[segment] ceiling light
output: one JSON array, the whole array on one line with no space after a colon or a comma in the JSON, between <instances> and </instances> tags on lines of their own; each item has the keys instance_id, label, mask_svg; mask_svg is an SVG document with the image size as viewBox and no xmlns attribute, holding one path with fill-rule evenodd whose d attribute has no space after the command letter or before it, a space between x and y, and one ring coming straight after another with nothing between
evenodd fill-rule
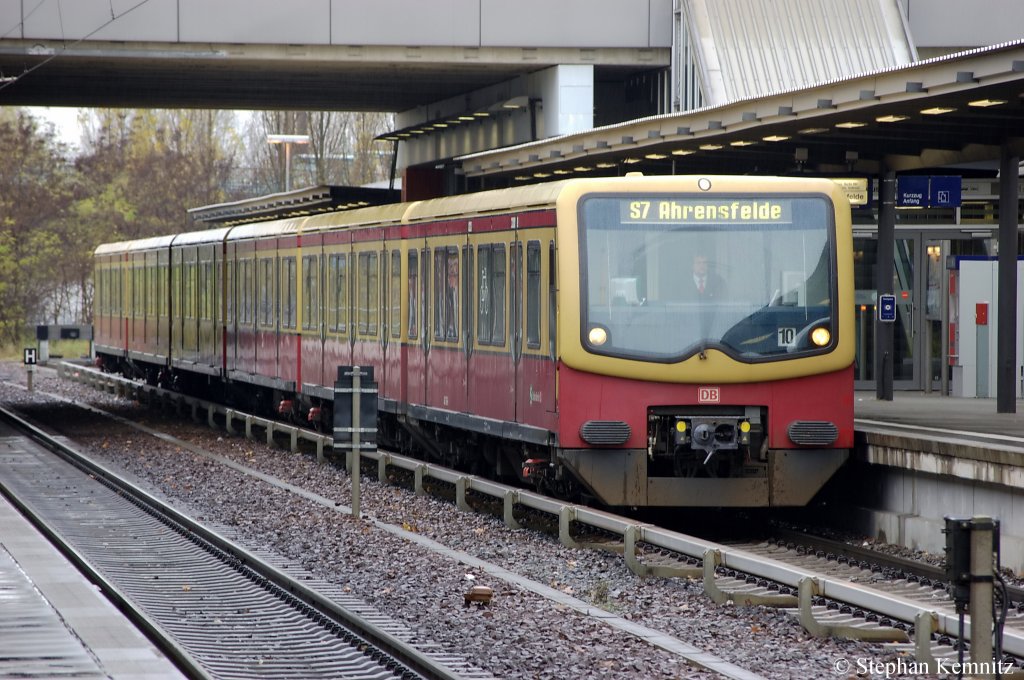
<instances>
[{"instance_id":1,"label":"ceiling light","mask_svg":"<svg viewBox=\"0 0 1024 680\"><path fill-rule=\"evenodd\" d=\"M889 123L900 122L908 119L908 116L896 114L891 114L887 115L881 116L875 118L876 122L885 123Z\"/></svg>"},{"instance_id":2,"label":"ceiling light","mask_svg":"<svg viewBox=\"0 0 1024 680\"><path fill-rule=\"evenodd\" d=\"M628 164L635 164L640 162L640 158L628 157L623 159L623 163Z\"/></svg>"},{"instance_id":3,"label":"ceiling light","mask_svg":"<svg viewBox=\"0 0 1024 680\"><path fill-rule=\"evenodd\" d=\"M667 158L667 154L659 153L651 153L645 155L645 158L653 160L659 160Z\"/></svg>"},{"instance_id":4,"label":"ceiling light","mask_svg":"<svg viewBox=\"0 0 1024 680\"><path fill-rule=\"evenodd\" d=\"M749 146L755 144L755 142L747 140L738 140L736 141L730 142L730 146L737 147L744 147Z\"/></svg>"},{"instance_id":5,"label":"ceiling light","mask_svg":"<svg viewBox=\"0 0 1024 680\"><path fill-rule=\"evenodd\" d=\"M969 102L968 105L974 107L981 107L981 108L1006 104L1008 100L994 99L982 99Z\"/></svg>"},{"instance_id":6,"label":"ceiling light","mask_svg":"<svg viewBox=\"0 0 1024 680\"><path fill-rule=\"evenodd\" d=\"M552 172L557 175L566 175L571 173L571 171L566 169L556 169Z\"/></svg>"},{"instance_id":7,"label":"ceiling light","mask_svg":"<svg viewBox=\"0 0 1024 680\"><path fill-rule=\"evenodd\" d=\"M801 134L805 134L807 135L823 133L828 131L828 128L812 127L810 128L806 128L798 131Z\"/></svg>"},{"instance_id":8,"label":"ceiling light","mask_svg":"<svg viewBox=\"0 0 1024 680\"><path fill-rule=\"evenodd\" d=\"M589 166L577 166L572 169L577 172L588 172L592 170L593 168Z\"/></svg>"},{"instance_id":9,"label":"ceiling light","mask_svg":"<svg viewBox=\"0 0 1024 680\"><path fill-rule=\"evenodd\" d=\"M484 111L479 111L481 112L476 112L472 115L475 117L489 117L491 113Z\"/></svg>"},{"instance_id":10,"label":"ceiling light","mask_svg":"<svg viewBox=\"0 0 1024 680\"><path fill-rule=\"evenodd\" d=\"M536 178L546 178L551 176L551 173L543 172L536 172L532 174Z\"/></svg>"},{"instance_id":11,"label":"ceiling light","mask_svg":"<svg viewBox=\"0 0 1024 680\"><path fill-rule=\"evenodd\" d=\"M710 144L704 144L699 146L700 150L710 151L722 149L722 145L708 143Z\"/></svg>"},{"instance_id":12,"label":"ceiling light","mask_svg":"<svg viewBox=\"0 0 1024 680\"><path fill-rule=\"evenodd\" d=\"M617 166L613 163L607 162L600 162L596 164L596 167L602 169L607 169L616 167Z\"/></svg>"},{"instance_id":13,"label":"ceiling light","mask_svg":"<svg viewBox=\"0 0 1024 680\"><path fill-rule=\"evenodd\" d=\"M955 108L937 106L926 109L921 110L920 113L926 115L939 115L955 111Z\"/></svg>"},{"instance_id":14,"label":"ceiling light","mask_svg":"<svg viewBox=\"0 0 1024 680\"><path fill-rule=\"evenodd\" d=\"M838 128L848 129L852 129L862 127L866 125L866 123L855 121L849 121L847 122L839 123L834 126Z\"/></svg>"},{"instance_id":15,"label":"ceiling light","mask_svg":"<svg viewBox=\"0 0 1024 680\"><path fill-rule=\"evenodd\" d=\"M775 142L784 141L790 139L790 136L786 135L768 135L770 136L762 137L763 141L771 142Z\"/></svg>"},{"instance_id":16,"label":"ceiling light","mask_svg":"<svg viewBox=\"0 0 1024 680\"><path fill-rule=\"evenodd\" d=\"M471 115L461 115L457 118L461 121L471 121L475 120L475 117Z\"/></svg>"},{"instance_id":17,"label":"ceiling light","mask_svg":"<svg viewBox=\"0 0 1024 680\"><path fill-rule=\"evenodd\" d=\"M672 155L681 156L689 155L695 153L695 150L689 149L676 149L671 152Z\"/></svg>"},{"instance_id":18,"label":"ceiling light","mask_svg":"<svg viewBox=\"0 0 1024 680\"><path fill-rule=\"evenodd\" d=\"M518 175L514 177L514 180L519 181L527 181L531 179L533 179L529 176L522 175Z\"/></svg>"}]
</instances>

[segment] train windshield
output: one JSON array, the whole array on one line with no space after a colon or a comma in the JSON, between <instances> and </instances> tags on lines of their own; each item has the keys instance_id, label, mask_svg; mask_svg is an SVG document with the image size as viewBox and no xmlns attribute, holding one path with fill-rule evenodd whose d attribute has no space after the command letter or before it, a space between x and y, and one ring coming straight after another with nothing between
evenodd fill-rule
<instances>
[{"instance_id":1,"label":"train windshield","mask_svg":"<svg viewBox=\"0 0 1024 680\"><path fill-rule=\"evenodd\" d=\"M581 275L582 339L585 348L592 353L660 362L679 361L712 347L743 361L768 361L802 353L826 352L835 346L834 331L836 284L833 207L823 196L719 195L588 196L582 199L579 210Z\"/></svg>"}]
</instances>

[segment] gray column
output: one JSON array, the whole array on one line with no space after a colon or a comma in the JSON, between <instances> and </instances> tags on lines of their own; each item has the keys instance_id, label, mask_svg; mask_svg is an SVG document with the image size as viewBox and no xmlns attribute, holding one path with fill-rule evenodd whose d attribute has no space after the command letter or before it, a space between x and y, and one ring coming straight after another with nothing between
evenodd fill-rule
<instances>
[{"instance_id":1,"label":"gray column","mask_svg":"<svg viewBox=\"0 0 1024 680\"><path fill-rule=\"evenodd\" d=\"M1016 413L1015 375L1016 371L1016 321L1017 289L1018 223L1019 189L1019 155L1012 153L1005 144L1001 150L1000 167L999 230L998 242L999 246L997 284L998 288L997 359L997 413Z\"/></svg>"},{"instance_id":2,"label":"gray column","mask_svg":"<svg viewBox=\"0 0 1024 680\"><path fill-rule=\"evenodd\" d=\"M894 264L896 173L883 165L879 178L878 242L876 270L876 291L878 295L893 293ZM894 324L875 321L875 365L876 399L889 401L893 400L894 352Z\"/></svg>"}]
</instances>

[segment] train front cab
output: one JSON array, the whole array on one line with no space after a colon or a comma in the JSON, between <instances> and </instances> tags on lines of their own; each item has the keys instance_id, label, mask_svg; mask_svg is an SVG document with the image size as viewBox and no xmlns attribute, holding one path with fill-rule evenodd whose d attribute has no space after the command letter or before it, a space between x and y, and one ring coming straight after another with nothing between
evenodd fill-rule
<instances>
[{"instance_id":1,"label":"train front cab","mask_svg":"<svg viewBox=\"0 0 1024 680\"><path fill-rule=\"evenodd\" d=\"M797 506L806 504L844 462L853 443L853 385L852 252L848 203L831 182L738 178L625 178L569 186L558 199L560 396L558 460L599 500L611 506ZM727 294L712 302L692 297L691 261L700 252L732 287Z\"/></svg>"}]
</instances>

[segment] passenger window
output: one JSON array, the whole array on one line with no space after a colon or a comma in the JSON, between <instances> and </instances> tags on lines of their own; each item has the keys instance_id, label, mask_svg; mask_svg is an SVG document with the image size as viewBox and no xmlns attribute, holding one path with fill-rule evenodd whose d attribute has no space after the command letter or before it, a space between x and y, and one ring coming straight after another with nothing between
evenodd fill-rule
<instances>
[{"instance_id":1,"label":"passenger window","mask_svg":"<svg viewBox=\"0 0 1024 680\"><path fill-rule=\"evenodd\" d=\"M541 292L541 250L539 241L529 241L527 245L527 275L526 328L527 346L534 349L540 347Z\"/></svg>"},{"instance_id":2,"label":"passenger window","mask_svg":"<svg viewBox=\"0 0 1024 680\"><path fill-rule=\"evenodd\" d=\"M506 290L506 251L503 243L494 245L480 246L477 253L478 261L477 267L478 271L477 291L478 295L478 308L477 331L481 344L505 346Z\"/></svg>"},{"instance_id":3,"label":"passenger window","mask_svg":"<svg viewBox=\"0 0 1024 680\"><path fill-rule=\"evenodd\" d=\"M261 327L274 327L275 291L275 261L271 258L262 258L259 262L259 279L260 293L259 297L260 319Z\"/></svg>"},{"instance_id":4,"label":"passenger window","mask_svg":"<svg viewBox=\"0 0 1024 680\"><path fill-rule=\"evenodd\" d=\"M330 297L328 305L329 311L329 330L345 334L347 332L349 307L347 256L343 254L335 254L330 256L329 263L329 291Z\"/></svg>"},{"instance_id":5,"label":"passenger window","mask_svg":"<svg viewBox=\"0 0 1024 680\"><path fill-rule=\"evenodd\" d=\"M377 320L379 300L378 288L379 284L378 263L377 252L365 252L358 255L358 269L357 273L358 283L357 289L358 323L358 331L360 335L375 337L377 333Z\"/></svg>"},{"instance_id":6,"label":"passenger window","mask_svg":"<svg viewBox=\"0 0 1024 680\"><path fill-rule=\"evenodd\" d=\"M295 330L297 313L296 304L296 257L287 257L281 259L281 327Z\"/></svg>"},{"instance_id":7,"label":"passenger window","mask_svg":"<svg viewBox=\"0 0 1024 680\"><path fill-rule=\"evenodd\" d=\"M439 341L454 342L459 341L459 255L458 248L453 246L436 248L434 254L434 338Z\"/></svg>"},{"instance_id":8,"label":"passenger window","mask_svg":"<svg viewBox=\"0 0 1024 680\"><path fill-rule=\"evenodd\" d=\"M317 255L309 255L302 258L303 269L303 315L302 326L304 330L319 330L319 264Z\"/></svg>"},{"instance_id":9,"label":"passenger window","mask_svg":"<svg viewBox=\"0 0 1024 680\"><path fill-rule=\"evenodd\" d=\"M407 257L408 271L408 339L414 339L418 337L419 271L418 254L415 250L410 250Z\"/></svg>"},{"instance_id":10,"label":"passenger window","mask_svg":"<svg viewBox=\"0 0 1024 680\"><path fill-rule=\"evenodd\" d=\"M401 281L401 255L400 251L396 250L391 252L390 289L389 293L390 299L390 333L391 337L396 339L401 337L401 296L402 292Z\"/></svg>"}]
</instances>

